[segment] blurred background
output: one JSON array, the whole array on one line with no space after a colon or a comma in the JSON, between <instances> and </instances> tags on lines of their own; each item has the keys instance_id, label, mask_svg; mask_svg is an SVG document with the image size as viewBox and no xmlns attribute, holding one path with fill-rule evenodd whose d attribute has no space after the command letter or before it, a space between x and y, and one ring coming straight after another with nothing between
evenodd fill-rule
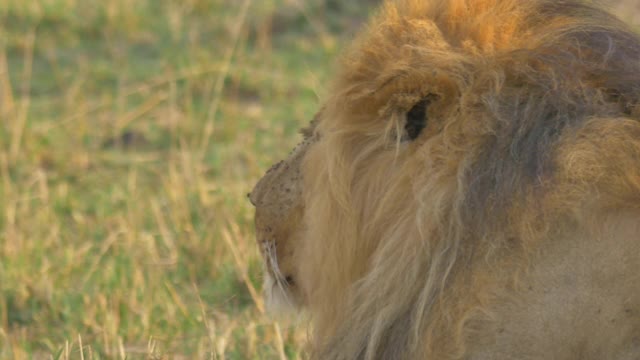
<instances>
[{"instance_id":1,"label":"blurred background","mask_svg":"<svg viewBox=\"0 0 640 360\"><path fill-rule=\"evenodd\" d=\"M311 119L323 97L335 58L379 0L0 0L0 359L300 359L307 329L275 322L265 315L261 295L261 263L254 241L252 208L245 196L270 164L286 155L299 139L297 129ZM611 0L604 5L640 27L639 0Z\"/></svg>"}]
</instances>

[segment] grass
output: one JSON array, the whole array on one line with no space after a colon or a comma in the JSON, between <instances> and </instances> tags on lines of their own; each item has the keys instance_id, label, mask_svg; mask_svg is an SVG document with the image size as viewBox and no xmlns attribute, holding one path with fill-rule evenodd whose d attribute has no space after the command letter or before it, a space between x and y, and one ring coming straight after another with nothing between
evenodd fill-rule
<instances>
[{"instance_id":1,"label":"grass","mask_svg":"<svg viewBox=\"0 0 640 360\"><path fill-rule=\"evenodd\" d=\"M284 156L299 139L296 130L313 116L341 41L348 38L368 12L366 1L343 3L339 1L124 0L6 0L0 3L0 359L56 359L157 358L268 359L301 358L305 330L276 324L264 314L260 293L261 263L255 247L252 221L253 211L245 196L271 162Z\"/></svg>"},{"instance_id":2,"label":"grass","mask_svg":"<svg viewBox=\"0 0 640 360\"><path fill-rule=\"evenodd\" d=\"M303 359L304 327L277 324L264 315L260 291L261 264L254 241L252 208L244 196L271 163L285 155L299 139L297 129L308 122L316 111L338 51L367 15L374 0L341 1L335 0L5 0L0 3L0 359ZM636 0L617 0L616 9L629 16Z\"/></svg>"}]
</instances>

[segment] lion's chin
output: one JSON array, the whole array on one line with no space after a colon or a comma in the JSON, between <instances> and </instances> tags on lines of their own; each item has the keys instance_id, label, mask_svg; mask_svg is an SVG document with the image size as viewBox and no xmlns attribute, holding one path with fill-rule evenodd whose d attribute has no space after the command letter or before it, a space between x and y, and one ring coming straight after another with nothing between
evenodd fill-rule
<instances>
[{"instance_id":1,"label":"lion's chin","mask_svg":"<svg viewBox=\"0 0 640 360\"><path fill-rule=\"evenodd\" d=\"M298 306L292 295L288 291L286 286L277 282L269 272L265 272L263 288L264 290L265 304L267 312L275 316L280 316L289 315L298 312Z\"/></svg>"}]
</instances>

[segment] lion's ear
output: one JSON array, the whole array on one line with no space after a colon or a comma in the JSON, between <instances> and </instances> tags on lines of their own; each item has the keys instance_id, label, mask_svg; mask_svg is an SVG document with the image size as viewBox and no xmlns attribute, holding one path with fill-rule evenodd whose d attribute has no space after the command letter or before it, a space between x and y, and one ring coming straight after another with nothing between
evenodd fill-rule
<instances>
[{"instance_id":1,"label":"lion's ear","mask_svg":"<svg viewBox=\"0 0 640 360\"><path fill-rule=\"evenodd\" d=\"M427 123L427 109L430 103L437 99L437 95L430 94L420 100L407 112L406 117L405 130L409 140L413 140L417 138L420 134L422 130L426 127Z\"/></svg>"}]
</instances>

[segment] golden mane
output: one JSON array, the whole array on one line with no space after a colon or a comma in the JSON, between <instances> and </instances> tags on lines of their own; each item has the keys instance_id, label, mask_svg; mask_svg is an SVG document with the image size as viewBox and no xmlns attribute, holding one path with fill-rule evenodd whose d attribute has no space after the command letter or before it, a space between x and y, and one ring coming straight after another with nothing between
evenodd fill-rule
<instances>
[{"instance_id":1,"label":"golden mane","mask_svg":"<svg viewBox=\"0 0 640 360\"><path fill-rule=\"evenodd\" d=\"M481 335L498 315L495 304L521 292L523 279L534 268L543 250L610 213L632 213L635 222L640 216L640 38L614 17L584 2L569 0L406 0L386 3L341 60L337 78L312 133L319 139L305 152L302 163L304 218L304 236L298 237L294 252L296 284L315 325L311 354L314 359L438 359L461 358L487 337ZM406 114L422 99L428 99L427 125L414 141L406 141Z\"/></svg>"}]
</instances>

